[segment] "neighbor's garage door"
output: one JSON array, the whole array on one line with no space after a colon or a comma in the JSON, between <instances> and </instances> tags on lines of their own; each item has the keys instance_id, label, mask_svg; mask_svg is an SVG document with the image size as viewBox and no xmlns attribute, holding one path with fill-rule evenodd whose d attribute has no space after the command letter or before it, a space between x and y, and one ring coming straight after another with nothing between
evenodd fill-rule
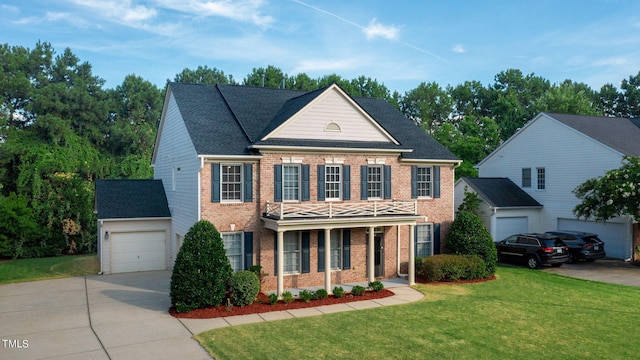
<instances>
[{"instance_id":1,"label":"neighbor's garage door","mask_svg":"<svg viewBox=\"0 0 640 360\"><path fill-rule=\"evenodd\" d=\"M165 231L150 231L146 232L129 232L113 233L111 236L111 272L113 273L158 270L166 269L165 235Z\"/></svg>"},{"instance_id":2,"label":"neighbor's garage door","mask_svg":"<svg viewBox=\"0 0 640 360\"><path fill-rule=\"evenodd\" d=\"M631 246L630 239L627 239L627 225L618 223L607 223L588 221L584 221L572 219L558 219L558 230L573 230L594 233L598 235L601 240L605 242L605 250L608 257L623 259L628 259L631 255Z\"/></svg>"},{"instance_id":3,"label":"neighbor's garage door","mask_svg":"<svg viewBox=\"0 0 640 360\"><path fill-rule=\"evenodd\" d=\"M496 219L496 241L502 240L511 235L520 233L524 233L528 232L528 217L500 217Z\"/></svg>"}]
</instances>

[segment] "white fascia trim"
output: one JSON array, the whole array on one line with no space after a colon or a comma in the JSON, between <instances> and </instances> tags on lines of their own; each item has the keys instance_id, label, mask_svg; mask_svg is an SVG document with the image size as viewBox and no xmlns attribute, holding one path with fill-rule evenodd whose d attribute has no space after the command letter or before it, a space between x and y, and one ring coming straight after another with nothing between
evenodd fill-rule
<instances>
[{"instance_id":1,"label":"white fascia trim","mask_svg":"<svg viewBox=\"0 0 640 360\"><path fill-rule=\"evenodd\" d=\"M387 149L365 148L353 148L331 147L317 147L295 146L260 145L250 145L249 148L267 152L303 152L326 153L334 153L338 152L343 153L397 153L408 153L413 152L413 149Z\"/></svg>"},{"instance_id":2,"label":"white fascia trim","mask_svg":"<svg viewBox=\"0 0 640 360\"><path fill-rule=\"evenodd\" d=\"M211 162L219 160L230 161L228 160L235 161L247 161L256 162L262 159L262 155L198 155L202 162Z\"/></svg>"},{"instance_id":3,"label":"white fascia trim","mask_svg":"<svg viewBox=\"0 0 640 360\"><path fill-rule=\"evenodd\" d=\"M144 218L117 218L101 219L98 221L105 222L128 221L139 221L160 220L170 220L173 218L169 217L146 217Z\"/></svg>"},{"instance_id":4,"label":"white fascia trim","mask_svg":"<svg viewBox=\"0 0 640 360\"><path fill-rule=\"evenodd\" d=\"M429 165L427 164L449 164L455 166L453 167L458 167L464 161L460 160L450 160L430 159L400 159L400 162L404 164Z\"/></svg>"}]
</instances>

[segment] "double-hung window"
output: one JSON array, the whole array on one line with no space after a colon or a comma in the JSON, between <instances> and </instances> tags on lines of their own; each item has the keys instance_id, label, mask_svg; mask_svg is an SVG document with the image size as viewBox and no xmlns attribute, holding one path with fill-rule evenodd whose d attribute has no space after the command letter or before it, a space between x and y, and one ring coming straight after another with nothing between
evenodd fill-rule
<instances>
[{"instance_id":1,"label":"double-hung window","mask_svg":"<svg viewBox=\"0 0 640 360\"><path fill-rule=\"evenodd\" d=\"M325 200L341 200L342 167L339 165L325 165Z\"/></svg>"},{"instance_id":2,"label":"double-hung window","mask_svg":"<svg viewBox=\"0 0 640 360\"><path fill-rule=\"evenodd\" d=\"M383 166L367 166L367 199L382 199L383 195Z\"/></svg>"},{"instance_id":3,"label":"double-hung window","mask_svg":"<svg viewBox=\"0 0 640 360\"><path fill-rule=\"evenodd\" d=\"M522 188L530 188L531 186L531 168L522 168Z\"/></svg>"},{"instance_id":4,"label":"double-hung window","mask_svg":"<svg viewBox=\"0 0 640 360\"><path fill-rule=\"evenodd\" d=\"M243 232L235 232L233 233L222 233L223 242L226 252L228 258L234 271L239 271L243 270Z\"/></svg>"},{"instance_id":5,"label":"double-hung window","mask_svg":"<svg viewBox=\"0 0 640 360\"><path fill-rule=\"evenodd\" d=\"M417 167L417 193L418 197L432 197L432 189L433 185L432 178L432 167Z\"/></svg>"},{"instance_id":6,"label":"double-hung window","mask_svg":"<svg viewBox=\"0 0 640 360\"><path fill-rule=\"evenodd\" d=\"M544 190L546 189L545 168L541 167L543 168L537 168L537 189L540 190Z\"/></svg>"},{"instance_id":7,"label":"double-hung window","mask_svg":"<svg viewBox=\"0 0 640 360\"><path fill-rule=\"evenodd\" d=\"M421 258L433 255L433 237L432 224L417 224L415 230L416 228L416 242L415 257Z\"/></svg>"},{"instance_id":8,"label":"double-hung window","mask_svg":"<svg viewBox=\"0 0 640 360\"><path fill-rule=\"evenodd\" d=\"M221 169L221 200L224 202L242 202L242 165L238 164L222 164Z\"/></svg>"},{"instance_id":9,"label":"double-hung window","mask_svg":"<svg viewBox=\"0 0 640 360\"><path fill-rule=\"evenodd\" d=\"M342 230L332 230L330 233L330 242L331 256L330 254L331 262L331 270L337 270L342 269L342 253L343 255L342 246Z\"/></svg>"},{"instance_id":10,"label":"double-hung window","mask_svg":"<svg viewBox=\"0 0 640 360\"><path fill-rule=\"evenodd\" d=\"M283 201L300 201L300 165L282 165L282 171Z\"/></svg>"},{"instance_id":11,"label":"double-hung window","mask_svg":"<svg viewBox=\"0 0 640 360\"><path fill-rule=\"evenodd\" d=\"M301 233L294 231L292 232L285 232L284 237L284 272L289 274L301 272Z\"/></svg>"}]
</instances>

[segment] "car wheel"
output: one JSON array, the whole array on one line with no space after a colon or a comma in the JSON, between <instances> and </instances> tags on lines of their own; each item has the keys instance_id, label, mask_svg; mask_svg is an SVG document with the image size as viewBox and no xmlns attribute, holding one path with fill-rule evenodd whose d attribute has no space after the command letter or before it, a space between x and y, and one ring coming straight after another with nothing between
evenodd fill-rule
<instances>
[{"instance_id":1,"label":"car wheel","mask_svg":"<svg viewBox=\"0 0 640 360\"><path fill-rule=\"evenodd\" d=\"M568 252L568 259L567 263L572 263L576 262L576 258L574 256L571 252Z\"/></svg>"},{"instance_id":2,"label":"car wheel","mask_svg":"<svg viewBox=\"0 0 640 360\"><path fill-rule=\"evenodd\" d=\"M527 264L530 269L537 269L539 266L539 262L536 256L529 256L527 260Z\"/></svg>"}]
</instances>

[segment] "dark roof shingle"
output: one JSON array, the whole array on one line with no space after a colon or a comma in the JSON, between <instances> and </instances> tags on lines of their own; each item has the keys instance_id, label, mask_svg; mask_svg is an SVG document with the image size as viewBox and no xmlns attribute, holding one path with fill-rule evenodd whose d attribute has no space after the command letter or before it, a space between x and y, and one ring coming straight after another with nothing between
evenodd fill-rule
<instances>
[{"instance_id":1,"label":"dark roof shingle","mask_svg":"<svg viewBox=\"0 0 640 360\"><path fill-rule=\"evenodd\" d=\"M171 217L163 185L161 180L156 180L146 179L144 180L97 180L95 185L96 187L96 208L98 219L148 218L163 217Z\"/></svg>"},{"instance_id":2,"label":"dark roof shingle","mask_svg":"<svg viewBox=\"0 0 640 360\"><path fill-rule=\"evenodd\" d=\"M484 200L492 207L498 208L519 207L541 207L543 206L508 178L479 178L463 177L462 179Z\"/></svg>"}]
</instances>

